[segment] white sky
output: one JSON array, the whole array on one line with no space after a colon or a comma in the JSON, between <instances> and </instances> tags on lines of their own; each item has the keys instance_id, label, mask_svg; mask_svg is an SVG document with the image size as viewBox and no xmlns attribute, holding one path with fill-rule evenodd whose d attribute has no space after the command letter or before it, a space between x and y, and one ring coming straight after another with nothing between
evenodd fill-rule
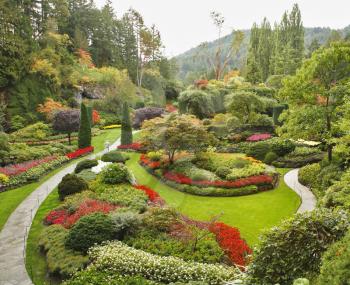
<instances>
[{"instance_id":1,"label":"white sky","mask_svg":"<svg viewBox=\"0 0 350 285\"><path fill-rule=\"evenodd\" d=\"M119 17L131 6L142 14L147 25L155 24L161 32L163 42L166 48L164 53L169 56L174 56L190 49L205 41L209 41L217 38L217 34L210 17L210 11L216 11L221 12L225 18L225 33L229 33L233 29L246 29L251 27L254 22L260 22L265 16L272 22L279 21L282 15L285 10L291 10L294 3L298 3L301 10L303 22L305 27L320 27L343 28L350 24L350 0L174 0L112 0L115 9ZM95 0L99 7L104 4L106 0Z\"/></svg>"}]
</instances>

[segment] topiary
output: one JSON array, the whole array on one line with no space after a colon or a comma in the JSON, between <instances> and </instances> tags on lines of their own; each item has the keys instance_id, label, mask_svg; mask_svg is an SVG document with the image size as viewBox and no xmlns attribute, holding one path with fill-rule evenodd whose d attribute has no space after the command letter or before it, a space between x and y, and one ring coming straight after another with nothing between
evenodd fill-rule
<instances>
[{"instance_id":1,"label":"topiary","mask_svg":"<svg viewBox=\"0 0 350 285\"><path fill-rule=\"evenodd\" d=\"M116 234L116 230L112 220L109 216L101 213L96 213L82 217L76 224L75 224L69 232L66 238L65 243L65 247L81 252L86 253L89 248L96 244L99 244L105 241L114 239Z\"/></svg>"},{"instance_id":2,"label":"topiary","mask_svg":"<svg viewBox=\"0 0 350 285\"><path fill-rule=\"evenodd\" d=\"M129 108L127 102L124 102L123 107L123 113L121 125L121 144L124 145L132 144L133 140L132 131L131 121L130 119Z\"/></svg>"},{"instance_id":3,"label":"topiary","mask_svg":"<svg viewBox=\"0 0 350 285\"><path fill-rule=\"evenodd\" d=\"M265 156L264 161L266 164L270 164L278 158L278 155L276 153L272 152L268 152Z\"/></svg>"},{"instance_id":4,"label":"topiary","mask_svg":"<svg viewBox=\"0 0 350 285\"><path fill-rule=\"evenodd\" d=\"M117 184L125 182L128 182L130 178L128 170L124 165L115 163L117 164L115 164L109 165L103 169L103 170L100 175L101 177L102 182L106 183L107 184Z\"/></svg>"},{"instance_id":5,"label":"topiary","mask_svg":"<svg viewBox=\"0 0 350 285\"><path fill-rule=\"evenodd\" d=\"M223 166L221 166L217 168L215 172L216 175L223 179L226 179L227 175L231 173L231 169L229 167Z\"/></svg>"},{"instance_id":6,"label":"topiary","mask_svg":"<svg viewBox=\"0 0 350 285\"><path fill-rule=\"evenodd\" d=\"M78 146L80 149L85 148L91 146L91 126L89 117L87 109L84 103L82 103L81 106L80 119L80 123L78 137Z\"/></svg>"},{"instance_id":7,"label":"topiary","mask_svg":"<svg viewBox=\"0 0 350 285\"><path fill-rule=\"evenodd\" d=\"M74 174L68 174L63 177L61 181L58 185L58 189L59 199L63 201L65 197L72 194L78 193L80 192L88 189L88 184L81 178L80 178Z\"/></svg>"},{"instance_id":8,"label":"topiary","mask_svg":"<svg viewBox=\"0 0 350 285\"><path fill-rule=\"evenodd\" d=\"M345 237L341 240L331 246L325 253L322 258L322 263L318 280L318 285L349 285L350 277L350 230Z\"/></svg>"},{"instance_id":9,"label":"topiary","mask_svg":"<svg viewBox=\"0 0 350 285\"><path fill-rule=\"evenodd\" d=\"M292 218L284 221L280 226L273 228L262 236L259 248L256 249L253 256L253 261L248 270L250 280L249 284L264 285L277 284L291 284L293 280L301 276L308 277L318 274L321 260L321 256L333 242L337 241L345 235L349 225L348 217L344 213L331 211L324 209L296 215Z\"/></svg>"},{"instance_id":10,"label":"topiary","mask_svg":"<svg viewBox=\"0 0 350 285\"><path fill-rule=\"evenodd\" d=\"M130 158L119 151L115 150L110 152L109 152L102 155L101 160L105 162L111 162L116 163L114 162L121 163L125 163L126 160L130 159Z\"/></svg>"},{"instance_id":11,"label":"topiary","mask_svg":"<svg viewBox=\"0 0 350 285\"><path fill-rule=\"evenodd\" d=\"M76 167L74 171L75 173L79 173L83 170L85 169L89 169L98 165L98 161L95 159L86 159L84 160L79 162Z\"/></svg>"}]
</instances>

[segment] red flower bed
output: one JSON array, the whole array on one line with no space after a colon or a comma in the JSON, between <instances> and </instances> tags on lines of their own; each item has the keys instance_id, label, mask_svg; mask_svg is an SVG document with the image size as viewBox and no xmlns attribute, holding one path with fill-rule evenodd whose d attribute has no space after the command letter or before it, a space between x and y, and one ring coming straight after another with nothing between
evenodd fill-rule
<instances>
[{"instance_id":1,"label":"red flower bed","mask_svg":"<svg viewBox=\"0 0 350 285\"><path fill-rule=\"evenodd\" d=\"M143 185L134 185L134 189L135 188L142 191L148 196L149 200L153 203L161 204L161 205L165 204L165 202L160 196L157 192L147 186Z\"/></svg>"},{"instance_id":2,"label":"red flower bed","mask_svg":"<svg viewBox=\"0 0 350 285\"><path fill-rule=\"evenodd\" d=\"M161 164L160 161L152 161L144 154L142 154L140 158L141 163L152 169L154 169L159 168Z\"/></svg>"},{"instance_id":3,"label":"red flower bed","mask_svg":"<svg viewBox=\"0 0 350 285\"><path fill-rule=\"evenodd\" d=\"M84 155L86 154L94 151L94 147L92 146L87 147L82 149L79 149L73 152L69 153L66 155L69 159L73 159Z\"/></svg>"},{"instance_id":4,"label":"red flower bed","mask_svg":"<svg viewBox=\"0 0 350 285\"><path fill-rule=\"evenodd\" d=\"M59 224L63 225L69 215L67 211L65 210L53 210L45 217L44 222L45 224L50 225L55 224Z\"/></svg>"},{"instance_id":5,"label":"red flower bed","mask_svg":"<svg viewBox=\"0 0 350 285\"><path fill-rule=\"evenodd\" d=\"M69 228L73 226L80 218L86 215L97 212L105 213L106 214L119 207L109 203L92 199L88 199L82 202L74 213L70 215L67 210L53 210L45 217L44 222L49 225L54 224L62 224L65 228Z\"/></svg>"},{"instance_id":6,"label":"red flower bed","mask_svg":"<svg viewBox=\"0 0 350 285\"><path fill-rule=\"evenodd\" d=\"M135 143L123 145L120 145L116 148L121 149L126 149L133 150L137 151L141 149L142 146L141 143L139 143L135 142Z\"/></svg>"},{"instance_id":7,"label":"red flower bed","mask_svg":"<svg viewBox=\"0 0 350 285\"><path fill-rule=\"evenodd\" d=\"M2 173L6 175L7 176L14 176L22 173L27 171L32 168L42 164L45 163L55 160L58 157L54 156L49 156L41 159L33 160L17 164L10 165L5 167L1 167L0 169L0 173Z\"/></svg>"},{"instance_id":8,"label":"red flower bed","mask_svg":"<svg viewBox=\"0 0 350 285\"><path fill-rule=\"evenodd\" d=\"M164 178L175 182L180 184L184 184L200 186L205 187L211 187L234 188L238 188L251 185L256 185L273 184L273 177L266 175L261 175L253 176L245 178L238 179L234 181L205 181L207 180L199 181L194 181L190 178L182 174L170 172L164 173Z\"/></svg>"},{"instance_id":9,"label":"red flower bed","mask_svg":"<svg viewBox=\"0 0 350 285\"><path fill-rule=\"evenodd\" d=\"M247 255L251 254L252 251L244 240L240 237L240 233L238 229L227 225L221 222L217 222L210 226L209 229L216 237L218 243L222 249L226 252L232 263L233 263L239 266L243 266L247 265L248 260L247 259Z\"/></svg>"},{"instance_id":10,"label":"red flower bed","mask_svg":"<svg viewBox=\"0 0 350 285\"><path fill-rule=\"evenodd\" d=\"M253 142L261 141L269 139L272 137L271 134L265 133L263 134L256 134L252 135L246 139L246 141Z\"/></svg>"},{"instance_id":11,"label":"red flower bed","mask_svg":"<svg viewBox=\"0 0 350 285\"><path fill-rule=\"evenodd\" d=\"M165 108L166 111L170 113L175 112L178 110L175 106L171 104L167 104Z\"/></svg>"}]
</instances>

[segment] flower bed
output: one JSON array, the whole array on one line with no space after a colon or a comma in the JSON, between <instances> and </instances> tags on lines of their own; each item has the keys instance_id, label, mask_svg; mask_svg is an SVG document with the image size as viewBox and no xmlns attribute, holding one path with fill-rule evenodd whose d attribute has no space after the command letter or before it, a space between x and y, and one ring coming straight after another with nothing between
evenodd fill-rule
<instances>
[{"instance_id":1,"label":"flower bed","mask_svg":"<svg viewBox=\"0 0 350 285\"><path fill-rule=\"evenodd\" d=\"M121 128L120 127L122 126L119 124L114 124L116 125L111 125L105 126L102 128L106 130L107 129Z\"/></svg>"},{"instance_id":2,"label":"flower bed","mask_svg":"<svg viewBox=\"0 0 350 285\"><path fill-rule=\"evenodd\" d=\"M266 140L271 138L272 137L271 134L265 133L261 134L255 134L250 136L245 140L249 142L254 142Z\"/></svg>"},{"instance_id":3,"label":"flower bed","mask_svg":"<svg viewBox=\"0 0 350 285\"><path fill-rule=\"evenodd\" d=\"M37 166L54 160L58 158L55 156L49 156L41 159L33 160L17 164L9 165L5 167L1 167L0 169L0 173L2 173L6 175L7 176L15 176L27 171L32 168Z\"/></svg>"},{"instance_id":4,"label":"flower bed","mask_svg":"<svg viewBox=\"0 0 350 285\"><path fill-rule=\"evenodd\" d=\"M273 185L274 179L270 176L265 174L234 180L236 181L195 181L188 177L182 174L171 172L166 172L163 176L164 178L180 184L194 185L201 187L210 187L233 188L238 188L247 186L252 185Z\"/></svg>"},{"instance_id":5,"label":"flower bed","mask_svg":"<svg viewBox=\"0 0 350 285\"><path fill-rule=\"evenodd\" d=\"M135 142L135 143L123 145L120 145L117 147L118 149L127 150L139 151L141 148L142 147L141 143L139 143Z\"/></svg>"},{"instance_id":6,"label":"flower bed","mask_svg":"<svg viewBox=\"0 0 350 285\"><path fill-rule=\"evenodd\" d=\"M222 284L226 281L232 280L240 276L239 270L235 268L217 264L208 264L193 262L187 262L179 258L170 256L164 257L144 252L144 251L135 249L124 244L121 242L117 241L108 243L102 246L97 246L90 251L89 255L93 263L90 267L94 267L98 270L108 271L112 281L114 274L129 275L133 275L137 274L147 279L166 283L179 282L202 281L209 284L216 285Z\"/></svg>"},{"instance_id":7,"label":"flower bed","mask_svg":"<svg viewBox=\"0 0 350 285\"><path fill-rule=\"evenodd\" d=\"M82 149L79 149L73 152L67 154L66 156L70 159L74 159L76 158L92 152L94 151L94 147L92 146L87 147Z\"/></svg>"},{"instance_id":8,"label":"flower bed","mask_svg":"<svg viewBox=\"0 0 350 285\"><path fill-rule=\"evenodd\" d=\"M227 225L221 222L217 222L212 225L210 225L209 230L214 233L218 242L220 246L227 254L231 262L239 266L246 266L248 262L248 255L252 254L252 251L244 240L240 237L240 233L238 229Z\"/></svg>"},{"instance_id":9,"label":"flower bed","mask_svg":"<svg viewBox=\"0 0 350 285\"><path fill-rule=\"evenodd\" d=\"M100 200L87 199L79 205L79 207L75 210L73 214L69 214L68 210L64 209L51 211L44 219L45 224L49 225L56 224L61 224L66 228L70 228L82 217L89 214L97 212L104 213L106 214L114 210L118 207L107 202L99 201Z\"/></svg>"},{"instance_id":10,"label":"flower bed","mask_svg":"<svg viewBox=\"0 0 350 285\"><path fill-rule=\"evenodd\" d=\"M159 161L153 161L148 158L147 155L143 154L142 154L140 158L140 160L141 164L142 164L152 169L156 169L160 167L161 166L161 162Z\"/></svg>"},{"instance_id":11,"label":"flower bed","mask_svg":"<svg viewBox=\"0 0 350 285\"><path fill-rule=\"evenodd\" d=\"M134 189L135 188L144 192L148 197L150 202L155 203L161 205L165 204L165 202L160 196L157 192L150 188L144 185L134 185Z\"/></svg>"}]
</instances>

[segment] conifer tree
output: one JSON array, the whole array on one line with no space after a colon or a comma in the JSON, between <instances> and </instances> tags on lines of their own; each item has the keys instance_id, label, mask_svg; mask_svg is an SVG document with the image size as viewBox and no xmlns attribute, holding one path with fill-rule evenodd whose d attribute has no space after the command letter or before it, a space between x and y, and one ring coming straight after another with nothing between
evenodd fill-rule
<instances>
[{"instance_id":1,"label":"conifer tree","mask_svg":"<svg viewBox=\"0 0 350 285\"><path fill-rule=\"evenodd\" d=\"M85 148L91 146L91 126L89 118L87 109L84 103L81 104L80 122L78 138L78 146L81 150L81 148Z\"/></svg>"},{"instance_id":2,"label":"conifer tree","mask_svg":"<svg viewBox=\"0 0 350 285\"><path fill-rule=\"evenodd\" d=\"M132 144L133 140L132 129L129 111L129 108L127 102L124 102L123 106L123 110L121 126L121 144L123 145Z\"/></svg>"}]
</instances>

